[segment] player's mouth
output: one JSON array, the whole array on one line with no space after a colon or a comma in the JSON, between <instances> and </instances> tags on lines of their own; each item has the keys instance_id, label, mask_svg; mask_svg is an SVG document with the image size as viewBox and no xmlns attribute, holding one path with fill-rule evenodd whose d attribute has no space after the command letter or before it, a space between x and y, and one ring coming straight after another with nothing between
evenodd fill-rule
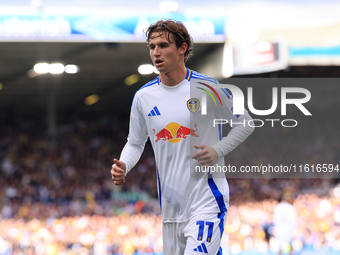
<instances>
[{"instance_id":1,"label":"player's mouth","mask_svg":"<svg viewBox=\"0 0 340 255\"><path fill-rule=\"evenodd\" d=\"M155 59L157 60L154 60L155 66L157 67L162 65L163 63L163 61L159 59Z\"/></svg>"}]
</instances>

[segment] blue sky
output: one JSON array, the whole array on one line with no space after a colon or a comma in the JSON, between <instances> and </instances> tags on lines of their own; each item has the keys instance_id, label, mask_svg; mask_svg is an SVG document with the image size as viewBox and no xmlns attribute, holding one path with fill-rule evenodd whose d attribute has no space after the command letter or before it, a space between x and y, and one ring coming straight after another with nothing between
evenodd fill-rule
<instances>
[{"instance_id":1,"label":"blue sky","mask_svg":"<svg viewBox=\"0 0 340 255\"><path fill-rule=\"evenodd\" d=\"M144 8L148 5L151 9L154 6L158 6L161 1L156 1L146 0L142 1L136 0L123 1L101 0L95 0L97 1L89 0L41 0L44 6L68 6L91 7L111 7ZM178 1L179 5L184 8L189 8L193 6L193 1L195 6L202 7L202 8L207 7L214 5L219 6L227 6L237 4L242 4L252 2L266 4L264 3L271 4L279 3L284 4L289 4L309 6L315 5L317 6L330 4L340 2L336 0L325 0L321 1L311 0L264 0L260 1L246 0L242 1L238 0L214 0L210 1L204 0L181 0L183 1ZM30 5L32 0L0 0L0 5L17 5L26 6Z\"/></svg>"}]
</instances>

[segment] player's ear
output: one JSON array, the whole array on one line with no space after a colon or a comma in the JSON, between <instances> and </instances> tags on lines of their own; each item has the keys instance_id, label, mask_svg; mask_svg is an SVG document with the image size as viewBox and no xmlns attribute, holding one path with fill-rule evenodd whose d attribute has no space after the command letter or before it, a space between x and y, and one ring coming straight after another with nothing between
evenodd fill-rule
<instances>
[{"instance_id":1,"label":"player's ear","mask_svg":"<svg viewBox=\"0 0 340 255\"><path fill-rule=\"evenodd\" d=\"M180 53L179 51L180 54L185 54L185 52L186 52L188 47L187 43L183 42L181 46L179 48Z\"/></svg>"}]
</instances>

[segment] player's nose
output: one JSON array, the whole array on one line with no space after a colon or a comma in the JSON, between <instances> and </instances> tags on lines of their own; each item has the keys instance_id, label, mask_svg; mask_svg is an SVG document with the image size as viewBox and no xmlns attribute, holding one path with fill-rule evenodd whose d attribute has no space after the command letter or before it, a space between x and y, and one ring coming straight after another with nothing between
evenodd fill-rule
<instances>
[{"instance_id":1,"label":"player's nose","mask_svg":"<svg viewBox=\"0 0 340 255\"><path fill-rule=\"evenodd\" d=\"M155 46L154 50L153 48L153 55L155 56L159 56L160 55L160 51L158 46Z\"/></svg>"}]
</instances>

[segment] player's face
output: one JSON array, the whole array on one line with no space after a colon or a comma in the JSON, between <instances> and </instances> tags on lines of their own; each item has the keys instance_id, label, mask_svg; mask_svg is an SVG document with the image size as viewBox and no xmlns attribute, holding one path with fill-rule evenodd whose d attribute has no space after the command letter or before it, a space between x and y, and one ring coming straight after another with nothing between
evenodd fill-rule
<instances>
[{"instance_id":1,"label":"player's face","mask_svg":"<svg viewBox=\"0 0 340 255\"><path fill-rule=\"evenodd\" d=\"M172 34L170 34L170 38L171 42L167 41L168 34L163 32L161 33L155 32L151 34L149 43L150 55L154 65L160 73L168 73L176 69L179 65L184 63L184 55L186 48L184 51L183 47L177 48L175 41Z\"/></svg>"}]
</instances>

